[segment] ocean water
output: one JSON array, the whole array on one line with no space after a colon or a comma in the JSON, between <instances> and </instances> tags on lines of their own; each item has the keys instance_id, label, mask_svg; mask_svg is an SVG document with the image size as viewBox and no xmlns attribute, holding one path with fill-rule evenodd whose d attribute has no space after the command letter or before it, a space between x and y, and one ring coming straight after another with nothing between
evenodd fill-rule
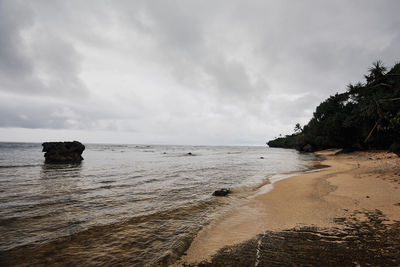
<instances>
[{"instance_id":1,"label":"ocean water","mask_svg":"<svg viewBox=\"0 0 400 267\"><path fill-rule=\"evenodd\" d=\"M88 144L83 154L84 160L81 164L50 165L45 164L40 144L20 143L0 143L0 265L18 264L26 266L40 264L161 266L169 264L186 249L197 232L224 208L234 205L245 195L249 195L266 182L271 175L308 169L315 158L312 154L301 154L293 150L273 149L262 147L248 147L112 145ZM231 188L234 192L228 197L213 197L211 192L220 188Z\"/></svg>"}]
</instances>

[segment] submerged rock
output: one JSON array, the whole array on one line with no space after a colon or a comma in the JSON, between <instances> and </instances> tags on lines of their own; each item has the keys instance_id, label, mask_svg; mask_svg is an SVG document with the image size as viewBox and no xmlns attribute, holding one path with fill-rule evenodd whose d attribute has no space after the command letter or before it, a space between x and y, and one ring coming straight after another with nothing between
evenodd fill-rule
<instances>
[{"instance_id":1,"label":"submerged rock","mask_svg":"<svg viewBox=\"0 0 400 267\"><path fill-rule=\"evenodd\" d=\"M224 189L221 189L214 191L215 192L211 195L216 196L225 196L229 194L231 192L230 189L222 188Z\"/></svg>"},{"instance_id":2,"label":"submerged rock","mask_svg":"<svg viewBox=\"0 0 400 267\"><path fill-rule=\"evenodd\" d=\"M42 144L43 148L42 152L46 152L44 155L45 159L45 163L80 163L83 159L81 155L85 149L85 146L81 143L77 141L72 142L46 142Z\"/></svg>"}]
</instances>

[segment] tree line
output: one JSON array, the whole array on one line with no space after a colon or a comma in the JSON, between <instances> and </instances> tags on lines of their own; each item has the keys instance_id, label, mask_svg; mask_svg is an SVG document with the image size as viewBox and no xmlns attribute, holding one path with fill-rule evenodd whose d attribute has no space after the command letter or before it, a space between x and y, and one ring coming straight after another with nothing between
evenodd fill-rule
<instances>
[{"instance_id":1,"label":"tree line","mask_svg":"<svg viewBox=\"0 0 400 267\"><path fill-rule=\"evenodd\" d=\"M400 63L396 63L389 71L380 61L376 61L369 69L364 83L348 84L346 92L333 95L318 105L310 121L302 127L298 122L296 125L293 134L271 140L267 144L271 147L294 148L301 151L313 151L331 148L342 148L348 151L371 149L388 149L400 155Z\"/></svg>"}]
</instances>

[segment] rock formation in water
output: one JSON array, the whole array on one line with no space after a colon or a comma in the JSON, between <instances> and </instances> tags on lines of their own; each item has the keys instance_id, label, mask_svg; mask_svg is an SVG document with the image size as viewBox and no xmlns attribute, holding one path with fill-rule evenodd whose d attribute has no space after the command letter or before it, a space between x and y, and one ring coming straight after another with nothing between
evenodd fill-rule
<instances>
[{"instance_id":1,"label":"rock formation in water","mask_svg":"<svg viewBox=\"0 0 400 267\"><path fill-rule=\"evenodd\" d=\"M43 148L42 152L46 152L44 155L45 159L45 163L79 163L84 159L81 155L85 149L85 146L81 143L77 141L72 142L46 142L42 144Z\"/></svg>"}]
</instances>

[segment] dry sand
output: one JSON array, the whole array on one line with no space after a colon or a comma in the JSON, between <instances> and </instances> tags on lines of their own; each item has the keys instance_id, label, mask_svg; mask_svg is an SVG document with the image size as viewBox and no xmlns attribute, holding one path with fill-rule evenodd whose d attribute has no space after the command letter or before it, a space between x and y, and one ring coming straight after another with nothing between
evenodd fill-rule
<instances>
[{"instance_id":1,"label":"dry sand","mask_svg":"<svg viewBox=\"0 0 400 267\"><path fill-rule=\"evenodd\" d=\"M280 231L296 227L310 226L323 227L341 227L332 219L345 217L358 211L370 211L379 210L386 216L388 224L400 220L400 158L391 153L381 152L359 152L335 155L337 151L329 150L316 153L322 157L320 163L331 166L318 171L306 173L274 183L274 189L267 193L247 198L245 201L201 230L183 257L175 265L191 264L210 259L221 248L241 243L248 240L265 231ZM359 220L364 220L361 212Z\"/></svg>"}]
</instances>

